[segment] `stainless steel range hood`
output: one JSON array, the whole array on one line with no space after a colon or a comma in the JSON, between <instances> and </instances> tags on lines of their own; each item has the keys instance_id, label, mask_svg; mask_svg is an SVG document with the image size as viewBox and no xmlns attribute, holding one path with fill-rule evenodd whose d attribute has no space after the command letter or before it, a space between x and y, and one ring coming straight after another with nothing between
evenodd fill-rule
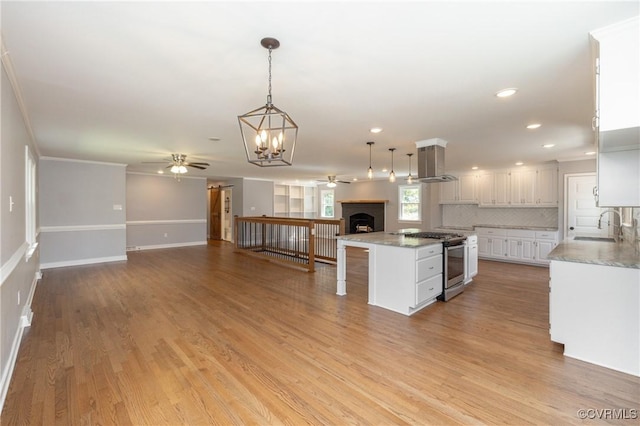
<instances>
[{"instance_id":1,"label":"stainless steel range hood","mask_svg":"<svg viewBox=\"0 0 640 426\"><path fill-rule=\"evenodd\" d=\"M454 176L445 174L444 165L444 152L448 141L438 138L433 138L415 142L418 149L418 181L425 183L433 183L454 181L459 180Z\"/></svg>"}]
</instances>

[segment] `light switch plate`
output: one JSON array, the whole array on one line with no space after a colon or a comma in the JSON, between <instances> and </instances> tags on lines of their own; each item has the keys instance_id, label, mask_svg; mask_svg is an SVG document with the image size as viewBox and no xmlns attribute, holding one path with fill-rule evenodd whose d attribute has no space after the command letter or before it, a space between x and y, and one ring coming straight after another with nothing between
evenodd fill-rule
<instances>
[{"instance_id":1,"label":"light switch plate","mask_svg":"<svg viewBox=\"0 0 640 426\"><path fill-rule=\"evenodd\" d=\"M113 206L113 210L123 210L123 206L120 204L114 204Z\"/></svg>"}]
</instances>

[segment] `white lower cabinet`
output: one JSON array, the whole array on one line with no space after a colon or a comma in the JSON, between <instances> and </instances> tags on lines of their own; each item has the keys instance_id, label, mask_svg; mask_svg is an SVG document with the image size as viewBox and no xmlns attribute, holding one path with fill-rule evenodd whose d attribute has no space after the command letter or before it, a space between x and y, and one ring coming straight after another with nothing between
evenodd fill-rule
<instances>
[{"instance_id":1,"label":"white lower cabinet","mask_svg":"<svg viewBox=\"0 0 640 426\"><path fill-rule=\"evenodd\" d=\"M379 306L406 315L410 315L436 301L436 298L443 292L443 267L442 242L432 245L415 248L411 248L382 245L375 245L375 258L373 262L373 285L370 284L369 304Z\"/></svg>"},{"instance_id":2,"label":"white lower cabinet","mask_svg":"<svg viewBox=\"0 0 640 426\"><path fill-rule=\"evenodd\" d=\"M547 256L552 249L558 244L558 231L539 231L528 229L481 228L475 228L478 235L478 253L480 258L532 264L548 264Z\"/></svg>"},{"instance_id":3,"label":"white lower cabinet","mask_svg":"<svg viewBox=\"0 0 640 426\"><path fill-rule=\"evenodd\" d=\"M472 281L472 278L476 276L478 272L478 237L475 235L471 235L467 237L465 251L466 249L465 257L466 261L465 266L464 281L465 285Z\"/></svg>"}]
</instances>

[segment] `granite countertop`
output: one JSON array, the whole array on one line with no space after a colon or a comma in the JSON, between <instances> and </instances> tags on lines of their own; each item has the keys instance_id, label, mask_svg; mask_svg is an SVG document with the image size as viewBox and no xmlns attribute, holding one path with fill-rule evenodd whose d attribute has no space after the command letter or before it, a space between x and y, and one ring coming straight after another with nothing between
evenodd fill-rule
<instances>
[{"instance_id":1,"label":"granite countertop","mask_svg":"<svg viewBox=\"0 0 640 426\"><path fill-rule=\"evenodd\" d=\"M562 261L629 268L640 269L640 251L636 250L633 245L627 243L611 242L583 241L565 240L552 250L547 257L550 260Z\"/></svg>"},{"instance_id":2,"label":"granite countertop","mask_svg":"<svg viewBox=\"0 0 640 426\"><path fill-rule=\"evenodd\" d=\"M364 243L410 248L414 248L431 245L442 244L440 240L435 239L421 238L406 237L400 233L374 232L369 233L364 233L350 234L336 237L338 240L353 241Z\"/></svg>"},{"instance_id":3,"label":"granite countertop","mask_svg":"<svg viewBox=\"0 0 640 426\"><path fill-rule=\"evenodd\" d=\"M441 226L436 228L436 229L441 230L451 230L470 231L474 231L474 227L472 226Z\"/></svg>"},{"instance_id":4,"label":"granite countertop","mask_svg":"<svg viewBox=\"0 0 640 426\"><path fill-rule=\"evenodd\" d=\"M535 230L536 231L558 231L558 227L551 227L529 226L507 225L493 225L477 224L474 228L482 227L485 228L511 229Z\"/></svg>"}]
</instances>

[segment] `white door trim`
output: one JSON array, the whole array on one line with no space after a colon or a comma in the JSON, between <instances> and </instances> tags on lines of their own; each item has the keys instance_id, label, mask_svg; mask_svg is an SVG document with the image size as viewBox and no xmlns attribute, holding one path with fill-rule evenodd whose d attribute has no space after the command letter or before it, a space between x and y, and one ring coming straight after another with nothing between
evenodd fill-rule
<instances>
[{"instance_id":1,"label":"white door trim","mask_svg":"<svg viewBox=\"0 0 640 426\"><path fill-rule=\"evenodd\" d=\"M569 173L564 175L564 191L563 189L564 197L563 203L564 207L564 215L562 235L564 240L569 238L568 231L569 233L569 179L573 177L578 177L593 176L596 180L597 184L597 176L596 172L582 172L580 173Z\"/></svg>"}]
</instances>

